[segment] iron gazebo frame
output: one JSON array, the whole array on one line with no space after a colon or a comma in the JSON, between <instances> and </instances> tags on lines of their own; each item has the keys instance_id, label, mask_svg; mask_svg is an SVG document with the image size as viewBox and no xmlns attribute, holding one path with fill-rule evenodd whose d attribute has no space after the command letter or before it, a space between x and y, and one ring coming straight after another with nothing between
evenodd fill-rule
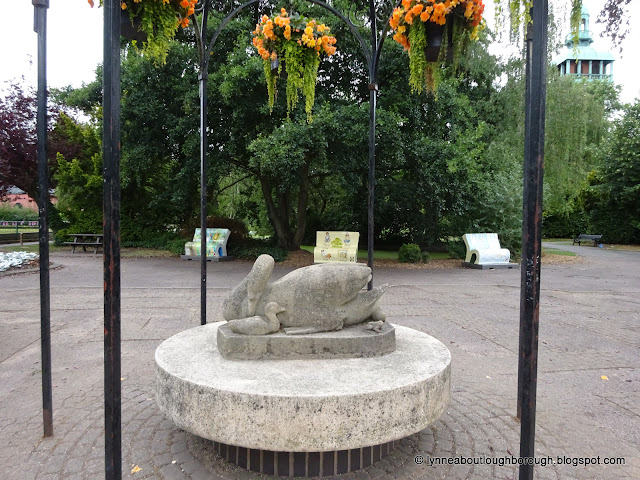
<instances>
[{"instance_id":1,"label":"iron gazebo frame","mask_svg":"<svg viewBox=\"0 0 640 480\"><path fill-rule=\"evenodd\" d=\"M518 416L521 420L520 458L534 459L539 309L542 202L546 76L548 0L533 0L530 12L532 23L527 27L526 54L525 125L522 262L521 271L519 360L518 369ZM121 362L120 225L120 0L104 0L103 134L104 284L104 376L105 398L105 475L108 480L122 479L121 411ZM47 105L46 74L46 15L50 0L31 0L34 7L34 29L38 36L38 104L37 125L38 143L39 221L42 377L44 437L53 436L52 407L48 217L48 182L46 113ZM368 265L373 268L375 174L375 134L378 69L381 48L388 31L388 15L379 32L378 5L382 5L381 14L389 14L400 0L369 0L370 47L366 44L352 20L325 2L318 0L306 0L330 11L346 23L362 47L367 63L369 78L369 134ZM206 230L206 168L207 162L206 125L207 71L210 53L222 29L243 9L261 0L250 0L235 8L226 16L206 47L204 42L211 0L199 0L198 10L202 15L202 24L196 27L196 34L199 38L201 125L201 228ZM201 256L201 324L206 323L206 255ZM521 462L519 473L520 480L533 479L533 462ZM206 252L206 237L202 235L201 252Z\"/></svg>"}]
</instances>

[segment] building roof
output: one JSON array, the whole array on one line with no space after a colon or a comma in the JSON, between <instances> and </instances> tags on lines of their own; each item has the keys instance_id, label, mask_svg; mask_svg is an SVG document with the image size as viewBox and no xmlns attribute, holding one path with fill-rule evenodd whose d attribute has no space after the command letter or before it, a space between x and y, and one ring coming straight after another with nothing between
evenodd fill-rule
<instances>
[{"instance_id":1,"label":"building roof","mask_svg":"<svg viewBox=\"0 0 640 480\"><path fill-rule=\"evenodd\" d=\"M591 60L614 61L615 57L609 52L599 51L590 46L580 46L576 48L569 48L557 55L554 61L556 65L560 64L568 60L581 60L585 61Z\"/></svg>"},{"instance_id":2,"label":"building roof","mask_svg":"<svg viewBox=\"0 0 640 480\"><path fill-rule=\"evenodd\" d=\"M578 33L578 41L577 45L572 34L567 35L565 43L566 48L555 57L554 62L557 66L569 60L575 60L590 61L588 60L611 62L615 61L615 57L609 52L597 50L590 45L594 42L592 33L589 29L589 15L588 10L583 3L581 11L581 21Z\"/></svg>"}]
</instances>

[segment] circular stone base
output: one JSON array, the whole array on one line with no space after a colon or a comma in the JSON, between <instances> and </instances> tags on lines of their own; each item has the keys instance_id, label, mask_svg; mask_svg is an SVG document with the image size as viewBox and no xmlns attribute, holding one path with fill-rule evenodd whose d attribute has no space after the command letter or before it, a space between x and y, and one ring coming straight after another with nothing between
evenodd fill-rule
<instances>
[{"instance_id":1,"label":"circular stone base","mask_svg":"<svg viewBox=\"0 0 640 480\"><path fill-rule=\"evenodd\" d=\"M444 345L433 337L409 328L396 326L396 351L380 357L312 360L228 360L222 357L216 346L217 331L222 322L198 327L181 332L162 343L156 351L157 380L156 397L160 410L179 427L201 437L225 444L251 449L284 452L323 452L358 449L390 442L420 431L436 420L446 409L450 401L450 353Z\"/></svg>"},{"instance_id":2,"label":"circular stone base","mask_svg":"<svg viewBox=\"0 0 640 480\"><path fill-rule=\"evenodd\" d=\"M379 356L395 351L395 327L384 321L380 332L375 332L367 328L367 323L344 328L338 331L325 332L303 335L291 335L281 331L270 335L246 335L233 333L228 324L222 324L217 331L217 346L220 353L225 359L248 360L271 359L303 359L355 358Z\"/></svg>"}]
</instances>

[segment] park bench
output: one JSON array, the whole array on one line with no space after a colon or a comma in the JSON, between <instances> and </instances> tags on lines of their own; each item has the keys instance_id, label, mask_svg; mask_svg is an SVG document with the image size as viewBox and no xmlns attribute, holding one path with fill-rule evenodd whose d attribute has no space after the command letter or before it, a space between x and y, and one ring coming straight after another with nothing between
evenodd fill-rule
<instances>
[{"instance_id":1,"label":"park bench","mask_svg":"<svg viewBox=\"0 0 640 480\"><path fill-rule=\"evenodd\" d=\"M226 248L228 239L231 233L229 229L213 228L206 228L206 256L208 260L216 261L229 259ZM201 229L196 227L192 242L185 242L185 255L180 256L183 259L191 260L201 257Z\"/></svg>"},{"instance_id":2,"label":"park bench","mask_svg":"<svg viewBox=\"0 0 640 480\"><path fill-rule=\"evenodd\" d=\"M512 268L518 264L509 263L510 257L510 250L501 248L497 233L473 233L466 234L462 237L466 247L466 255L464 265L470 268L487 268L491 269L496 268Z\"/></svg>"},{"instance_id":3,"label":"park bench","mask_svg":"<svg viewBox=\"0 0 640 480\"><path fill-rule=\"evenodd\" d=\"M572 245L575 245L577 243L580 247L582 241L592 241L594 247L598 246L601 242L602 235L596 235L580 234L574 238L573 241Z\"/></svg>"},{"instance_id":4,"label":"park bench","mask_svg":"<svg viewBox=\"0 0 640 480\"><path fill-rule=\"evenodd\" d=\"M73 237L73 241L64 242L64 244L72 247L72 253L75 253L75 249L78 247L82 247L82 248L86 253L87 247L94 248L94 254L97 254L98 248L103 247L103 234L95 234L77 233L67 235Z\"/></svg>"},{"instance_id":5,"label":"park bench","mask_svg":"<svg viewBox=\"0 0 640 480\"><path fill-rule=\"evenodd\" d=\"M329 231L317 231L316 240L316 245L314 249L314 263L343 262L357 263L357 259L359 235L359 232Z\"/></svg>"}]
</instances>

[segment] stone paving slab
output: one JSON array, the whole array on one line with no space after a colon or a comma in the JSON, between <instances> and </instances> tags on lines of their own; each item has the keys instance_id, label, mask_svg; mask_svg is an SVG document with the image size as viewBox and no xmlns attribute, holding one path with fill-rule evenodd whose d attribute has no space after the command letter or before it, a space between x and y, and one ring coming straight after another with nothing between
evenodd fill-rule
<instances>
[{"instance_id":1,"label":"stone paving slab","mask_svg":"<svg viewBox=\"0 0 640 480\"><path fill-rule=\"evenodd\" d=\"M537 465L534 476L541 479L640 479L640 253L562 246L587 257L585 263L542 267L536 441L537 458L624 457L625 466ZM361 472L340 476L349 479L470 479L517 478L517 467L498 463L519 454L519 424L515 418L516 404L520 271L376 269L373 281L390 284L382 305L392 322L428 333L446 344L452 355L452 401L448 410L433 426L398 442L393 454ZM19 274L0 278L0 479L104 479L103 334L102 257L53 255L62 268L51 272L51 299L54 438L42 439L38 274ZM122 263L122 303L123 467L124 479L246 479L270 477L247 473L215 456L208 442L182 431L160 414L154 400L154 350L166 338L200 323L200 265L175 259L124 259ZM250 263L208 264L208 321L223 320L220 311L224 295L250 271ZM429 458L458 458L492 459L492 465L429 465ZM282 276L290 270L277 266L273 276Z\"/></svg>"}]
</instances>

